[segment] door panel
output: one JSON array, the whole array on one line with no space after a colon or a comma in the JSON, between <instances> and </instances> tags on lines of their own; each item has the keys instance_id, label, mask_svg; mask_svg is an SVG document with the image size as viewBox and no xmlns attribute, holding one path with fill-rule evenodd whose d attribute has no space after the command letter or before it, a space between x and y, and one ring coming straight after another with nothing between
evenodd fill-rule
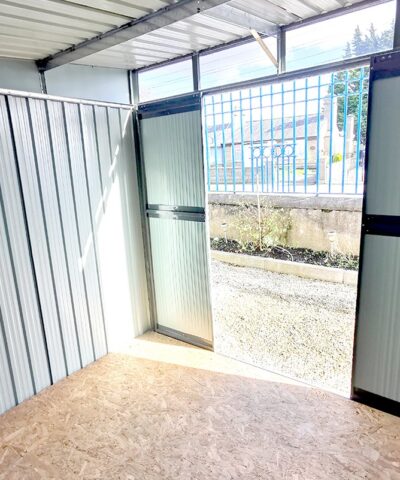
<instances>
[{"instance_id":1,"label":"door panel","mask_svg":"<svg viewBox=\"0 0 400 480\"><path fill-rule=\"evenodd\" d=\"M371 99L371 113L369 119L370 123L368 149L368 185L366 201L366 213L377 215L400 215L400 189L398 185L400 174L399 149L400 143L399 138L400 82L399 77L378 79L372 83L373 93Z\"/></svg>"},{"instance_id":2,"label":"door panel","mask_svg":"<svg viewBox=\"0 0 400 480\"><path fill-rule=\"evenodd\" d=\"M372 59L370 83L366 161L366 189L363 212L359 285L354 356L353 380L353 398L393 413L400 414L400 304L399 298L400 272L400 192L398 185L400 166L400 54L379 55Z\"/></svg>"},{"instance_id":3,"label":"door panel","mask_svg":"<svg viewBox=\"0 0 400 480\"><path fill-rule=\"evenodd\" d=\"M177 99L140 106L139 113L143 166L147 199L146 210L148 222L154 305L152 309L155 316L156 331L208 348L212 348L212 326L209 281L208 244L205 220L205 187L202 144L200 97L196 94Z\"/></svg>"},{"instance_id":4,"label":"door panel","mask_svg":"<svg viewBox=\"0 0 400 480\"><path fill-rule=\"evenodd\" d=\"M400 286L400 238L374 235L366 235L364 242L362 282L362 288L360 297L359 316L360 321L357 342L357 356L359 360L356 364L355 377L357 388L395 400L400 399L400 350L399 346L400 330L399 314L400 310L400 295L398 294Z\"/></svg>"},{"instance_id":5,"label":"door panel","mask_svg":"<svg viewBox=\"0 0 400 480\"><path fill-rule=\"evenodd\" d=\"M149 205L167 205L205 208L205 198L204 173L203 167L201 135L201 118L199 110L148 118L141 122L142 142L145 164L147 188L147 201Z\"/></svg>"},{"instance_id":6,"label":"door panel","mask_svg":"<svg viewBox=\"0 0 400 480\"><path fill-rule=\"evenodd\" d=\"M212 334L210 312L209 281L207 263L207 246L204 222L181 220L172 220L168 218L149 218L150 226L151 246L155 288L156 292L158 325L202 339L208 345L212 345Z\"/></svg>"}]
</instances>

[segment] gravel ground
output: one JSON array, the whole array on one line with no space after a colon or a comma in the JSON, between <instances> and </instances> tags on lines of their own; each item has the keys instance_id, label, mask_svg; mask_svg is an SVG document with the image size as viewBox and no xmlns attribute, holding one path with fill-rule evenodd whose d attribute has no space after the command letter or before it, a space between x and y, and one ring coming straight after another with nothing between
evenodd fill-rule
<instances>
[{"instance_id":1,"label":"gravel ground","mask_svg":"<svg viewBox=\"0 0 400 480\"><path fill-rule=\"evenodd\" d=\"M214 338L216 351L239 360L348 395L350 386L356 293L356 287L347 285L305 279L295 276L268 272L258 269L232 266L218 261L212 261L212 289L214 316Z\"/></svg>"}]
</instances>

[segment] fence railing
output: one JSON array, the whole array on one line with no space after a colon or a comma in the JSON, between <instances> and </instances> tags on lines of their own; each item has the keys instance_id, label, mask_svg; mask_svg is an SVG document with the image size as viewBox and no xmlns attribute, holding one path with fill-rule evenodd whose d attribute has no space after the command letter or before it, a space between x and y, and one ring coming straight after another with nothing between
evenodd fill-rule
<instances>
[{"instance_id":1,"label":"fence railing","mask_svg":"<svg viewBox=\"0 0 400 480\"><path fill-rule=\"evenodd\" d=\"M203 114L205 159L207 167L207 184L209 192L240 192L361 194L363 190L364 161L368 92L368 66L354 69L226 93L205 96Z\"/></svg>"}]
</instances>

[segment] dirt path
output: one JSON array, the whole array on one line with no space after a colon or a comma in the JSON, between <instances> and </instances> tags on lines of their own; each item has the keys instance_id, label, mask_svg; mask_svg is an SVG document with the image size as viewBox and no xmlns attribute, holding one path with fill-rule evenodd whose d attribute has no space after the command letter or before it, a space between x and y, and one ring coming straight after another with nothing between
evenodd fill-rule
<instances>
[{"instance_id":1,"label":"dirt path","mask_svg":"<svg viewBox=\"0 0 400 480\"><path fill-rule=\"evenodd\" d=\"M350 386L356 293L356 287L352 286L305 279L294 276L268 272L258 269L238 267L214 261L212 261L212 294L213 298L215 347L216 351L239 360L297 378L309 383L326 387L348 395Z\"/></svg>"}]
</instances>

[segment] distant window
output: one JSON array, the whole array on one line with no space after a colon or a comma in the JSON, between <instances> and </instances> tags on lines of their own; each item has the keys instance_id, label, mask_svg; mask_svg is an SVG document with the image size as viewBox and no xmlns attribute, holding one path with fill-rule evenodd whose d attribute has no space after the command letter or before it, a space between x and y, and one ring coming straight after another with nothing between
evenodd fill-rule
<instances>
[{"instance_id":1,"label":"distant window","mask_svg":"<svg viewBox=\"0 0 400 480\"><path fill-rule=\"evenodd\" d=\"M141 102L149 101L153 100L191 92L193 90L192 67L191 59L183 61L141 72L139 72L139 98Z\"/></svg>"},{"instance_id":2,"label":"distant window","mask_svg":"<svg viewBox=\"0 0 400 480\"><path fill-rule=\"evenodd\" d=\"M202 55L200 57L200 81L202 89L214 87L264 76L271 75L276 73L276 68L257 42L253 41L242 45L222 50L218 52ZM263 40L276 58L277 52L277 45L276 38L269 37Z\"/></svg>"},{"instance_id":3,"label":"distant window","mask_svg":"<svg viewBox=\"0 0 400 480\"><path fill-rule=\"evenodd\" d=\"M287 31L286 44L287 51L286 58L286 64L287 70L292 70L324 64L340 60L369 54L393 48L394 21L396 8L395 1L392 1L360 10L307 26Z\"/></svg>"}]
</instances>

